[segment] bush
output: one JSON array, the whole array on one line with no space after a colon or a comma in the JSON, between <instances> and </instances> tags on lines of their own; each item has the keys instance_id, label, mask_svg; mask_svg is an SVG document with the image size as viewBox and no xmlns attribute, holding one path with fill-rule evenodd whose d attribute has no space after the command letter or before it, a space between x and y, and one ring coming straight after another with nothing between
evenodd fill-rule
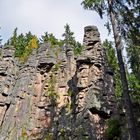
<instances>
[{"instance_id":1,"label":"bush","mask_svg":"<svg viewBox=\"0 0 140 140\"><path fill-rule=\"evenodd\" d=\"M121 131L120 130L120 124L118 119L109 119L107 122L107 124L108 128L107 128L105 133L106 135L108 140L119 140Z\"/></svg>"}]
</instances>

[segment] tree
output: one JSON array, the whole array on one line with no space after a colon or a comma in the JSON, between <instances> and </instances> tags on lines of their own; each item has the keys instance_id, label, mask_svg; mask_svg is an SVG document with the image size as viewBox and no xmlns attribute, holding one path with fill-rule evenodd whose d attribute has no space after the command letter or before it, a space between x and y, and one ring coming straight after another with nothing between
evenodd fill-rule
<instances>
[{"instance_id":1,"label":"tree","mask_svg":"<svg viewBox=\"0 0 140 140\"><path fill-rule=\"evenodd\" d=\"M48 32L45 32L43 36L42 34L40 41L42 42L40 43L44 43L48 42L49 38L49 36Z\"/></svg>"},{"instance_id":2,"label":"tree","mask_svg":"<svg viewBox=\"0 0 140 140\"><path fill-rule=\"evenodd\" d=\"M31 39L30 37L30 39L27 43L25 47L24 45L24 50L21 56L20 55L20 60L21 62L25 62L28 58L31 53L32 53L33 49L37 49L38 47L38 40L36 36L34 34L34 37L33 35ZM27 38L26 37L26 39L27 39Z\"/></svg>"},{"instance_id":3,"label":"tree","mask_svg":"<svg viewBox=\"0 0 140 140\"><path fill-rule=\"evenodd\" d=\"M120 8L120 14L119 12L121 18L120 22L121 30L122 37L123 37L125 41L127 46L126 51L127 49L128 62L130 66L131 70L131 73L128 74L129 87L132 99L139 102L140 96L140 64L140 26L140 1L138 0L129 0L122 4L122 1L119 1L118 5L118 8ZM119 5L122 5L121 8Z\"/></svg>"},{"instance_id":4,"label":"tree","mask_svg":"<svg viewBox=\"0 0 140 140\"><path fill-rule=\"evenodd\" d=\"M127 47L128 58L132 71L138 80L140 81L140 48L140 15L140 1L138 0L130 0L122 4L122 1L119 1L118 5L123 5L117 7L120 9L121 21L120 19L121 32L122 36L125 40Z\"/></svg>"},{"instance_id":5,"label":"tree","mask_svg":"<svg viewBox=\"0 0 140 140\"><path fill-rule=\"evenodd\" d=\"M15 28L12 36L8 41L6 44L9 45L13 45L15 48L15 56L18 57L21 62L25 62L28 58L31 53L32 53L33 49L39 48L38 47L38 40L36 36L34 35L32 35L32 33L30 31L27 33L25 35L21 33L20 35L17 35L17 28Z\"/></svg>"},{"instance_id":6,"label":"tree","mask_svg":"<svg viewBox=\"0 0 140 140\"><path fill-rule=\"evenodd\" d=\"M73 36L74 34L75 33L71 31L70 28L69 24L66 24L64 27L65 30L63 34L62 33L62 37L64 37L64 38L63 42L67 45L75 45L75 37Z\"/></svg>"},{"instance_id":7,"label":"tree","mask_svg":"<svg viewBox=\"0 0 140 140\"><path fill-rule=\"evenodd\" d=\"M140 82L137 78L133 72L129 74L128 77L129 87L132 98L134 102L136 102L140 103Z\"/></svg>"},{"instance_id":8,"label":"tree","mask_svg":"<svg viewBox=\"0 0 140 140\"><path fill-rule=\"evenodd\" d=\"M117 56L119 65L120 73L123 93L124 107L125 105L127 119L129 132L131 140L137 140L136 129L132 107L132 104L130 98L128 86L128 82L127 80L125 68L123 59L122 54L122 47L123 49L122 40L120 35L121 33L118 19L117 17L119 16L118 13L119 8L118 10L116 7L118 0L117 1L113 0L84 0L82 3L85 9L94 10L99 14L101 18L103 18L103 14L106 13L108 15L110 23L111 23L114 37L116 52L117 52Z\"/></svg>"},{"instance_id":9,"label":"tree","mask_svg":"<svg viewBox=\"0 0 140 140\"><path fill-rule=\"evenodd\" d=\"M17 27L16 27L13 32L13 36L11 37L10 42L11 45L16 46L17 41L16 43L17 39Z\"/></svg>"},{"instance_id":10,"label":"tree","mask_svg":"<svg viewBox=\"0 0 140 140\"><path fill-rule=\"evenodd\" d=\"M117 58L115 53L115 49L113 47L113 43L111 41L105 40L103 43L103 45L105 49L106 54L108 63L110 68L111 68L114 74L115 80L114 78L115 82L115 93L118 98L120 98L122 95L122 86L120 80L120 76L118 63Z\"/></svg>"},{"instance_id":11,"label":"tree","mask_svg":"<svg viewBox=\"0 0 140 140\"><path fill-rule=\"evenodd\" d=\"M80 42L76 41L74 36L74 32L71 31L69 23L68 25L67 23L64 27L65 30L63 34L62 33L62 37L64 37L64 38L63 40L64 44L72 46L74 50L74 54L76 55L80 54L84 46L83 45L82 46Z\"/></svg>"},{"instance_id":12,"label":"tree","mask_svg":"<svg viewBox=\"0 0 140 140\"><path fill-rule=\"evenodd\" d=\"M50 43L52 47L61 46L63 46L63 42L62 41L57 39L52 33L45 32L44 35L42 35L40 40L42 44L43 43Z\"/></svg>"}]
</instances>

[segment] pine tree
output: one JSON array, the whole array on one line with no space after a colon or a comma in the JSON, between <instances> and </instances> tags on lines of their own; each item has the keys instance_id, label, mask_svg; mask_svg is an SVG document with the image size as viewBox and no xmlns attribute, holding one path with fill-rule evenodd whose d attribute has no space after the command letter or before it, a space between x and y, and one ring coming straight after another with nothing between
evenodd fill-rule
<instances>
[{"instance_id":1,"label":"pine tree","mask_svg":"<svg viewBox=\"0 0 140 140\"><path fill-rule=\"evenodd\" d=\"M75 33L71 31L69 24L66 24L64 27L65 30L62 36L63 38L64 36L64 38L63 42L67 45L73 45L74 47L75 43L75 37L73 36L74 34Z\"/></svg>"},{"instance_id":2,"label":"pine tree","mask_svg":"<svg viewBox=\"0 0 140 140\"><path fill-rule=\"evenodd\" d=\"M80 54L84 46L79 42L75 40L74 34L75 33L71 31L69 23L68 25L67 23L64 27L65 30L63 34L62 33L62 37L64 37L63 42L65 45L68 45L72 47L74 51L75 56L76 55Z\"/></svg>"},{"instance_id":3,"label":"pine tree","mask_svg":"<svg viewBox=\"0 0 140 140\"><path fill-rule=\"evenodd\" d=\"M41 36L40 42L43 43L50 43L51 45L51 47L61 46L59 47L63 46L63 42L55 37L52 33L45 32L44 35Z\"/></svg>"},{"instance_id":4,"label":"pine tree","mask_svg":"<svg viewBox=\"0 0 140 140\"><path fill-rule=\"evenodd\" d=\"M16 46L17 40L17 27L16 27L13 32L13 36L11 38L9 44L10 42L10 45Z\"/></svg>"}]
</instances>

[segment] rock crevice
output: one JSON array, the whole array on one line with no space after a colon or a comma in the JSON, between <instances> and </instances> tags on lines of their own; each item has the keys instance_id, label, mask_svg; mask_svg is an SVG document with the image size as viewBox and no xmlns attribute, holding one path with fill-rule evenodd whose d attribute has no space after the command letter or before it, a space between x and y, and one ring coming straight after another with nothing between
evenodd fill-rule
<instances>
[{"instance_id":1,"label":"rock crevice","mask_svg":"<svg viewBox=\"0 0 140 140\"><path fill-rule=\"evenodd\" d=\"M106 119L110 118L115 111L116 105L116 101L114 91L114 86L113 75L111 71L109 72L105 56L105 52L101 44L100 37L97 27L93 26L87 26L84 30L84 48L81 54L75 59L72 47L68 45L61 47L53 47L49 44L41 44L39 48L32 53L28 60L24 64L20 64L14 56L14 47L10 46L1 48L0 65L0 127L1 125L0 134L0 140L17 140L21 139L38 140L48 139L57 140L65 139L70 140L80 140L84 139L95 140L100 140L104 139L104 134L106 127Z\"/></svg>"}]
</instances>

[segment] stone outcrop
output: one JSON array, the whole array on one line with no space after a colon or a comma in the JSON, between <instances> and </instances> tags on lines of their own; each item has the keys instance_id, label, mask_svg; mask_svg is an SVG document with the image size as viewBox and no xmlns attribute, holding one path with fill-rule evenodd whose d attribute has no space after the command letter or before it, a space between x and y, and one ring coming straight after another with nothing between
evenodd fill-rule
<instances>
[{"instance_id":1,"label":"stone outcrop","mask_svg":"<svg viewBox=\"0 0 140 140\"><path fill-rule=\"evenodd\" d=\"M113 73L110 71L105 58L105 52L101 44L100 40L100 36L97 27L93 26L87 26L86 28L85 26L84 41L84 45L86 46L83 51L81 55L77 58L77 75L78 81L77 86L78 90L77 99L78 104L77 111L77 120L80 120L80 124L83 124L84 129L88 129L86 130L89 131L89 139L103 139L106 126L105 123L106 119L110 118L111 116L117 112L114 109L116 105L116 101L114 91L114 86Z\"/></svg>"},{"instance_id":2,"label":"stone outcrop","mask_svg":"<svg viewBox=\"0 0 140 140\"><path fill-rule=\"evenodd\" d=\"M21 64L14 56L14 48L11 46L1 48L0 52L0 123L0 140L17 140L21 139L38 140L60 140L64 139L71 140L80 140L84 139L95 140L100 140L104 139L104 134L106 127L106 120L116 113L116 102L114 94L114 86L113 73L110 71L105 58L105 52L101 44L100 37L97 27L93 26L85 26L84 41L84 49L81 54L76 59L74 56L72 47L68 45L61 47L53 47L49 44L41 44L39 48L32 53L27 62Z\"/></svg>"}]
</instances>

